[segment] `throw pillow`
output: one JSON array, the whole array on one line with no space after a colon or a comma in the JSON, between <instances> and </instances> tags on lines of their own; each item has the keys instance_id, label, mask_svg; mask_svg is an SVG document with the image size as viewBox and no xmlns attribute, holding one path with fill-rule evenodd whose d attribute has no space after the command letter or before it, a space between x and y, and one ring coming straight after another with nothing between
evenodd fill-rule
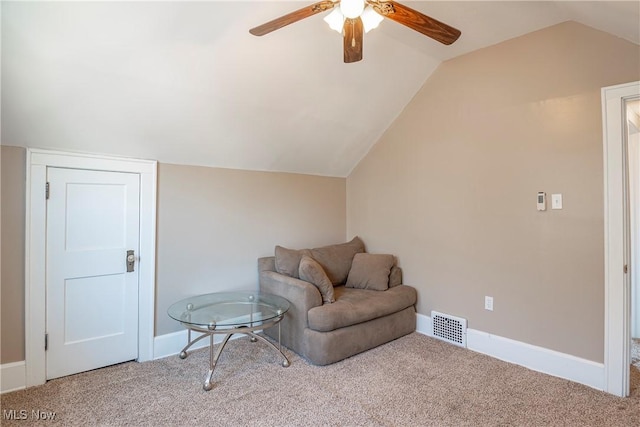
<instances>
[{"instance_id":1,"label":"throw pillow","mask_svg":"<svg viewBox=\"0 0 640 427\"><path fill-rule=\"evenodd\" d=\"M397 286L401 284L402 284L402 271L399 266L398 268L395 264L391 269L389 277L389 288Z\"/></svg>"},{"instance_id":2,"label":"throw pillow","mask_svg":"<svg viewBox=\"0 0 640 427\"><path fill-rule=\"evenodd\" d=\"M308 282L316 286L320 292L324 303L331 303L335 302L333 285L319 263L312 258L306 255L303 255L299 265L299 275L300 279Z\"/></svg>"},{"instance_id":3,"label":"throw pillow","mask_svg":"<svg viewBox=\"0 0 640 427\"><path fill-rule=\"evenodd\" d=\"M277 272L295 278L299 278L299 267L300 261L303 255L309 255L310 253L308 249L297 250L289 249L279 246L275 246L275 267Z\"/></svg>"},{"instance_id":4,"label":"throw pillow","mask_svg":"<svg viewBox=\"0 0 640 427\"><path fill-rule=\"evenodd\" d=\"M322 266L333 285L343 284L347 279L354 256L358 253L364 252L364 244L359 237L354 237L350 242L311 249L311 256Z\"/></svg>"},{"instance_id":5,"label":"throw pillow","mask_svg":"<svg viewBox=\"0 0 640 427\"><path fill-rule=\"evenodd\" d=\"M393 255L379 254L358 253L354 257L351 269L346 283L346 287L353 288L366 289L383 291L389 288L389 277L391 269L395 263L395 259Z\"/></svg>"}]
</instances>

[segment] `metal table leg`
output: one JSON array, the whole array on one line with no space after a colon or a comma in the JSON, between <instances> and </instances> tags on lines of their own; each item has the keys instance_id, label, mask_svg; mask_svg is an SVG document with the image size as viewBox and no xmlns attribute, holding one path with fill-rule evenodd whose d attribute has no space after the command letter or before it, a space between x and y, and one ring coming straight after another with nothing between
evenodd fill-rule
<instances>
[{"instance_id":1,"label":"metal table leg","mask_svg":"<svg viewBox=\"0 0 640 427\"><path fill-rule=\"evenodd\" d=\"M271 342L265 338L252 332L244 332L252 337L252 341L255 340L257 341L258 339L262 341L272 348L282 356L284 360L281 363L283 367L287 367L291 365L289 360L283 352Z\"/></svg>"},{"instance_id":2,"label":"metal table leg","mask_svg":"<svg viewBox=\"0 0 640 427\"><path fill-rule=\"evenodd\" d=\"M280 364L284 367L290 366L290 361L282 350L280 338L280 322L282 318L281 316L270 323L252 327L242 325L223 331L215 331L215 324L210 325L208 330L188 328L188 343L179 354L180 359L185 359L188 355L187 350L195 343L209 336L210 342L209 346L210 354L210 365L204 381L203 388L206 392L213 389L213 384L212 377L219 358L224 348L232 335L240 333L248 336L253 343L260 340L276 351L282 356L283 360ZM278 346L261 336L252 331L275 325L276 323L278 327ZM214 349L214 334L219 334L226 333L224 338L215 352ZM192 331L199 332L203 334L192 340L191 338Z\"/></svg>"},{"instance_id":3,"label":"metal table leg","mask_svg":"<svg viewBox=\"0 0 640 427\"><path fill-rule=\"evenodd\" d=\"M187 350L194 344L202 339L206 338L208 335L206 333L200 336L193 340L191 340L191 334L192 330L188 328L188 343L182 350L179 354L180 359L185 359L188 355Z\"/></svg>"},{"instance_id":4,"label":"metal table leg","mask_svg":"<svg viewBox=\"0 0 640 427\"><path fill-rule=\"evenodd\" d=\"M212 378L215 367L222 351L229 340L233 333L228 333L225 337L219 346L214 356L214 343L213 334L210 335L211 339L210 346L210 367L205 379L203 387L204 391L210 391L213 387Z\"/></svg>"}]
</instances>

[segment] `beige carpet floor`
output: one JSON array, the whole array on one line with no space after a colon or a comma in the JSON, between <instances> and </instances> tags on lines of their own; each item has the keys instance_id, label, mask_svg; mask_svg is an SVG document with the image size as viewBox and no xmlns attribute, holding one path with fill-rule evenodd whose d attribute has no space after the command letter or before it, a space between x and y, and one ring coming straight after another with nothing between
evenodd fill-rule
<instances>
[{"instance_id":1,"label":"beige carpet floor","mask_svg":"<svg viewBox=\"0 0 640 427\"><path fill-rule=\"evenodd\" d=\"M375 349L326 367L315 367L289 351L292 366L282 368L275 354L262 343L251 343L246 337L231 341L222 356L214 376L216 386L209 393L202 390L202 381L207 368L208 353L205 349L194 352L185 360L174 357L143 363L130 362L48 382L44 385L2 395L0 399L3 415L11 410L28 412L27 421L2 421L2 425L153 426L500 426L640 426L640 366L634 367L632 396L628 398L618 398L582 385L536 372L414 333ZM35 421L31 410L56 413L54 421Z\"/></svg>"}]
</instances>

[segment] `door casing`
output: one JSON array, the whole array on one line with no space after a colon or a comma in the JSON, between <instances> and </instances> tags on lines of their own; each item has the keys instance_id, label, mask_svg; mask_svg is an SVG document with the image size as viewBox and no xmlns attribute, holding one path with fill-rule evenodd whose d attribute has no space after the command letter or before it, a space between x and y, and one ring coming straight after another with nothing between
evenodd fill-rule
<instances>
[{"instance_id":1,"label":"door casing","mask_svg":"<svg viewBox=\"0 0 640 427\"><path fill-rule=\"evenodd\" d=\"M153 359L153 350L155 315L155 282L157 162L153 161L36 149L27 149L25 245L25 366L27 387L46 383L46 356L44 344L46 325L46 199L45 195L47 167L56 167L121 172L139 173L140 177L140 237L139 270L138 361L145 361Z\"/></svg>"},{"instance_id":2,"label":"door casing","mask_svg":"<svg viewBox=\"0 0 640 427\"><path fill-rule=\"evenodd\" d=\"M629 249L629 217L628 196L625 182L627 178L626 157L624 104L627 100L640 97L640 81L602 88L603 141L605 254L605 283L604 390L618 396L629 396L630 358L630 275L624 271L624 266L630 264Z\"/></svg>"}]
</instances>

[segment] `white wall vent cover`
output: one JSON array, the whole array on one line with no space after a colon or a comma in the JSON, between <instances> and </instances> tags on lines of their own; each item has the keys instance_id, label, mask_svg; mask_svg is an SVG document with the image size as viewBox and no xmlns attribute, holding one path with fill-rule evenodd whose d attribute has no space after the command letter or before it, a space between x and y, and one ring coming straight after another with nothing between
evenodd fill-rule
<instances>
[{"instance_id":1,"label":"white wall vent cover","mask_svg":"<svg viewBox=\"0 0 640 427\"><path fill-rule=\"evenodd\" d=\"M467 320L465 319L438 312L432 310L431 315L433 327L433 337L437 338L450 343L466 348L467 328Z\"/></svg>"}]
</instances>

